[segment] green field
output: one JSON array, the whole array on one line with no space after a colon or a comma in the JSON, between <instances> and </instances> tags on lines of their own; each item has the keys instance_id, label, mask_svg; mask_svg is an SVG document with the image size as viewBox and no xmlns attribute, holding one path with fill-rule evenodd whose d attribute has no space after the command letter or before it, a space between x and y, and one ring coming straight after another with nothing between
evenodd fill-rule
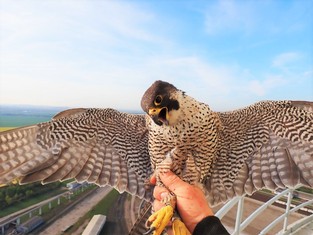
<instances>
[{"instance_id":1,"label":"green field","mask_svg":"<svg viewBox=\"0 0 313 235\"><path fill-rule=\"evenodd\" d=\"M74 224L68 229L65 234L71 234L75 232L81 225L85 223L85 221L89 221L93 216L98 214L107 215L110 209L114 204L114 202L118 199L119 193L114 189L106 196L95 206L88 212L83 216Z\"/></svg>"},{"instance_id":2,"label":"green field","mask_svg":"<svg viewBox=\"0 0 313 235\"><path fill-rule=\"evenodd\" d=\"M50 198L61 193L65 191L63 187L62 189L61 187L52 191L44 193L45 194L37 195L35 196L26 200L21 200L21 201L9 206L8 207L1 210L0 213L0 218L6 216L10 214L26 208L33 205ZM5 190L5 188L2 188L2 190ZM1 189L0 187L0 191L1 193Z\"/></svg>"},{"instance_id":3,"label":"green field","mask_svg":"<svg viewBox=\"0 0 313 235\"><path fill-rule=\"evenodd\" d=\"M27 105L0 105L0 127L18 127L31 125L51 120L51 118L61 111L66 108L58 107L41 106Z\"/></svg>"},{"instance_id":4,"label":"green field","mask_svg":"<svg viewBox=\"0 0 313 235\"><path fill-rule=\"evenodd\" d=\"M0 132L12 129L16 128L14 127L0 127Z\"/></svg>"},{"instance_id":5,"label":"green field","mask_svg":"<svg viewBox=\"0 0 313 235\"><path fill-rule=\"evenodd\" d=\"M38 123L45 122L51 120L51 116L34 116L16 115L8 116L0 115L0 132L19 127L37 124Z\"/></svg>"},{"instance_id":6,"label":"green field","mask_svg":"<svg viewBox=\"0 0 313 235\"><path fill-rule=\"evenodd\" d=\"M13 116L0 116L0 126L3 127L13 127L13 126L17 127L30 125L37 124L37 123L49 121L51 118L51 116L33 116L19 115L15 115Z\"/></svg>"}]
</instances>

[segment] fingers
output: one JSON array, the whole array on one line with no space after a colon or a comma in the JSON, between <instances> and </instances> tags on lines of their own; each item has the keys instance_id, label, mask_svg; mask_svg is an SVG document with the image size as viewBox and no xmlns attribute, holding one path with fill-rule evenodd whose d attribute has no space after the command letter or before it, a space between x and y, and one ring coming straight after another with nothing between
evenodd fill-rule
<instances>
[{"instance_id":1,"label":"fingers","mask_svg":"<svg viewBox=\"0 0 313 235\"><path fill-rule=\"evenodd\" d=\"M164 207L164 205L161 201L155 200L154 199L153 206L154 211L158 211L159 210L163 207Z\"/></svg>"},{"instance_id":2,"label":"fingers","mask_svg":"<svg viewBox=\"0 0 313 235\"><path fill-rule=\"evenodd\" d=\"M156 183L156 178L155 174L153 174L150 179L150 183L153 185L157 184Z\"/></svg>"},{"instance_id":3,"label":"fingers","mask_svg":"<svg viewBox=\"0 0 313 235\"><path fill-rule=\"evenodd\" d=\"M153 193L154 198L160 201L161 200L166 197L169 193L169 192L165 187L155 186Z\"/></svg>"},{"instance_id":4,"label":"fingers","mask_svg":"<svg viewBox=\"0 0 313 235\"><path fill-rule=\"evenodd\" d=\"M182 188L189 188L190 186L189 184L183 181L176 175L172 172L170 171L166 173L160 173L159 175L162 182L169 190L175 193L177 189Z\"/></svg>"}]
</instances>

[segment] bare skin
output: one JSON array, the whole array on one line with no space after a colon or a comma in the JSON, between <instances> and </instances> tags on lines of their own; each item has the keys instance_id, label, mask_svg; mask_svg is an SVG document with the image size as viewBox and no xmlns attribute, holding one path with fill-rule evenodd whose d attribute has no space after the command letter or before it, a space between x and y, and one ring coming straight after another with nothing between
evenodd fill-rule
<instances>
[{"instance_id":1,"label":"bare skin","mask_svg":"<svg viewBox=\"0 0 313 235\"><path fill-rule=\"evenodd\" d=\"M206 217L215 215L209 206L204 194L200 188L196 186L188 184L180 179L180 178L170 171L166 173L160 173L159 176L161 180L166 187L155 186L154 192L154 196L155 200L153 204L154 210L157 211L165 205L160 201L164 198L169 194L169 191L173 192L177 198L177 209L180 215L182 220L185 224L189 231L192 233L199 222ZM151 183L155 183L155 179L154 176L151 180Z\"/></svg>"}]
</instances>

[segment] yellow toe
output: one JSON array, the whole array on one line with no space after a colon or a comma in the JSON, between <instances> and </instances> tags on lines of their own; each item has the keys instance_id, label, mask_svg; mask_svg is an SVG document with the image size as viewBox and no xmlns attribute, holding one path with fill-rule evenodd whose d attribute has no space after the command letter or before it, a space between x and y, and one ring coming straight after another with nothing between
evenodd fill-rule
<instances>
[{"instance_id":1,"label":"yellow toe","mask_svg":"<svg viewBox=\"0 0 313 235\"><path fill-rule=\"evenodd\" d=\"M151 228L149 229L154 228L153 235L160 235L170 221L173 215L173 211L174 211L172 206L169 205L162 208L158 211L152 214L148 219L146 224Z\"/></svg>"},{"instance_id":2,"label":"yellow toe","mask_svg":"<svg viewBox=\"0 0 313 235\"><path fill-rule=\"evenodd\" d=\"M176 218L177 219L174 219L172 226L173 231L174 235L191 235L191 234L185 225L181 220Z\"/></svg>"}]
</instances>

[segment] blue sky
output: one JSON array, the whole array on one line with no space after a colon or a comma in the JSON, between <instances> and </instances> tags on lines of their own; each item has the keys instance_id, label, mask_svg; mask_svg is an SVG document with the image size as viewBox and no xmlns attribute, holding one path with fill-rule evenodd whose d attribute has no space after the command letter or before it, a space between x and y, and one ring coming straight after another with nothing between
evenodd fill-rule
<instances>
[{"instance_id":1,"label":"blue sky","mask_svg":"<svg viewBox=\"0 0 313 235\"><path fill-rule=\"evenodd\" d=\"M245 106L261 100L275 99L313 100L313 16L313 1L305 0L290 1L286 0L265 1L180 1L176 0L162 1L84 1L78 0L12 1L0 0L0 104L26 104L77 107L110 107L125 110L140 110L140 99L145 90L156 80L165 80L199 100L208 104L215 110L229 110Z\"/></svg>"}]
</instances>

